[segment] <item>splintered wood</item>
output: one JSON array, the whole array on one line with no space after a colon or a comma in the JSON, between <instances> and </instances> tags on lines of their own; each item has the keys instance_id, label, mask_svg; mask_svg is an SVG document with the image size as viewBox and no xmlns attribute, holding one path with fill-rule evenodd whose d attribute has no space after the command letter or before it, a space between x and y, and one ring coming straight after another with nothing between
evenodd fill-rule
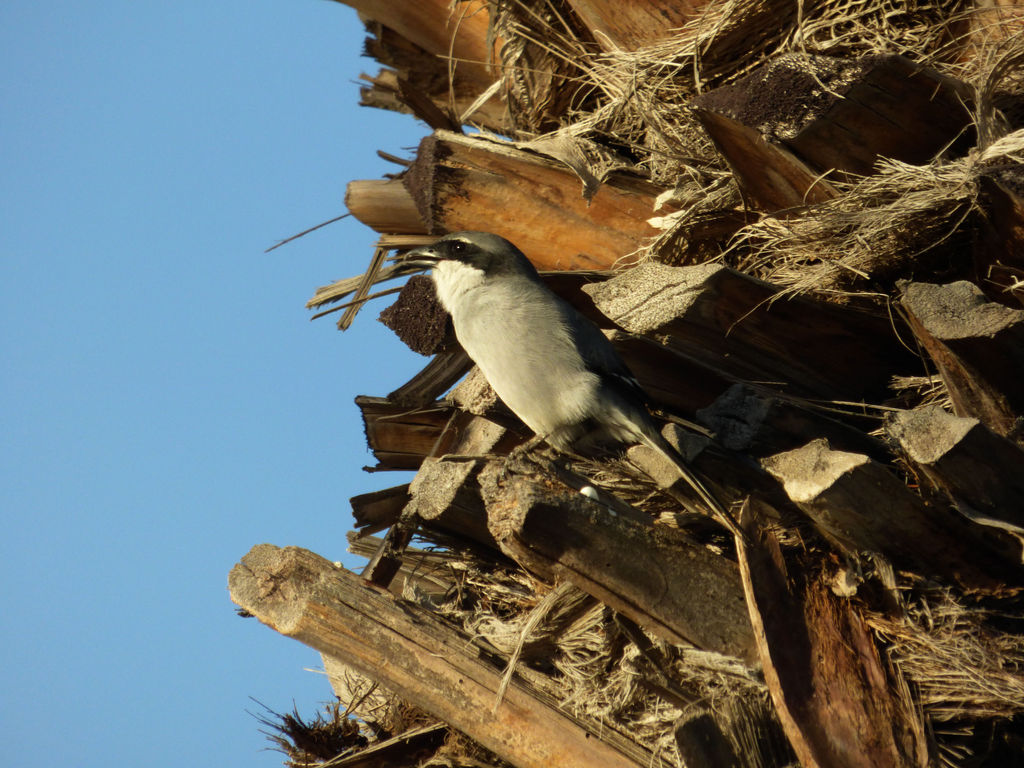
<instances>
[{"instance_id":1,"label":"splintered wood","mask_svg":"<svg viewBox=\"0 0 1024 768\"><path fill-rule=\"evenodd\" d=\"M830 200L839 194L829 181L836 174L871 174L879 156L911 163L925 163L960 138L972 123L965 101L972 95L964 85L897 55L879 55L856 60L795 54L780 57L735 83L709 92L695 100L698 116L744 186L764 209L774 210Z\"/></svg>"},{"instance_id":2,"label":"splintered wood","mask_svg":"<svg viewBox=\"0 0 1024 768\"><path fill-rule=\"evenodd\" d=\"M534 572L569 581L668 641L684 643L753 661L755 656L738 573L733 565L680 534L622 518L578 493L549 490L520 477L503 487L492 478L484 491L490 531L504 552ZM644 552L643 560L636 558L635 552Z\"/></svg>"},{"instance_id":3,"label":"splintered wood","mask_svg":"<svg viewBox=\"0 0 1024 768\"><path fill-rule=\"evenodd\" d=\"M637 178L604 185L589 202L580 195L581 180L562 164L501 142L465 137L446 132L438 132L422 141L415 161L403 178L429 231L439 233L463 230L488 230L512 240L541 269L610 269L620 258L638 249L655 231L647 221L660 188Z\"/></svg>"},{"instance_id":4,"label":"splintered wood","mask_svg":"<svg viewBox=\"0 0 1024 768\"><path fill-rule=\"evenodd\" d=\"M741 572L755 634L765 669L765 676L780 718L801 765L807 768L866 768L926 766L931 762L924 725L912 702L903 695L894 695L880 655L858 610L845 600L839 599L812 569L789 572L774 534L756 524L756 513L748 510L747 538L738 539Z\"/></svg>"},{"instance_id":5,"label":"splintered wood","mask_svg":"<svg viewBox=\"0 0 1024 768\"><path fill-rule=\"evenodd\" d=\"M391 257L457 229L495 232L519 246L551 289L603 330L647 394L663 434L724 509L711 512L663 454L639 445L605 455L563 455L523 444L531 437L463 352L426 276L412 276L379 319L429 363L388 395L357 398L376 471L414 472L352 499L351 550L370 561L359 577L305 550L258 545L230 573L231 599L272 628L321 651L357 745L329 765L603 766L773 768L848 768L1013 765L1024 750L1024 613L1024 51L1024 3L750 0L625 3L602 0L349 1L368 25L367 51L384 69L362 77L362 103L412 114L428 126L418 147L402 158L381 147L395 173L348 183L345 206L379 237L365 273L320 288L308 305L322 314L341 308L345 328L380 283L411 274Z\"/></svg>"},{"instance_id":6,"label":"splintered wood","mask_svg":"<svg viewBox=\"0 0 1024 768\"><path fill-rule=\"evenodd\" d=\"M915 335L934 361L948 390L957 415L976 417L999 434L1007 435L1020 429L1019 422L1024 410L1024 378L1019 373L1024 370L1024 310L1010 308L988 300L977 286L965 281L943 285L911 283L904 286L902 300Z\"/></svg>"},{"instance_id":7,"label":"splintered wood","mask_svg":"<svg viewBox=\"0 0 1024 768\"><path fill-rule=\"evenodd\" d=\"M1015 443L991 431L975 418L954 416L937 405L913 411L895 412L886 425L886 432L898 442L906 457L927 481L947 494L962 514L983 524L1012 529L1024 534L1024 509L1019 502L1024 496L1024 475L1019 471L1024 464L1024 451Z\"/></svg>"},{"instance_id":8,"label":"splintered wood","mask_svg":"<svg viewBox=\"0 0 1024 768\"><path fill-rule=\"evenodd\" d=\"M665 346L716 367L742 380L769 382L779 389L803 396L854 400L879 398L894 371L911 369L912 357L894 335L891 322L876 315L841 309L827 302L782 295L775 286L716 264L676 268L649 262L607 281L586 287L598 308L625 330L662 340ZM830 361L827 367L819 363L824 357Z\"/></svg>"},{"instance_id":9,"label":"splintered wood","mask_svg":"<svg viewBox=\"0 0 1024 768\"><path fill-rule=\"evenodd\" d=\"M346 664L381 680L384 685L467 734L500 757L525 768L634 768L641 764L625 756L557 710L514 684L496 707L501 673L481 658L464 653L469 639L422 611L397 602L393 596L365 585L358 577L307 550L291 547L282 549L266 544L255 547L231 572L228 585L237 604L282 634L299 640L326 655L345 659Z\"/></svg>"}]
</instances>

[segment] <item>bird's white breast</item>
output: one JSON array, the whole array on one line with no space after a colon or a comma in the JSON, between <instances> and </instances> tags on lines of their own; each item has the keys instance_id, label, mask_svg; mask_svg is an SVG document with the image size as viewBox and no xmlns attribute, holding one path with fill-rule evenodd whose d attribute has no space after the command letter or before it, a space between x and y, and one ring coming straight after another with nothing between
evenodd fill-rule
<instances>
[{"instance_id":1,"label":"bird's white breast","mask_svg":"<svg viewBox=\"0 0 1024 768\"><path fill-rule=\"evenodd\" d=\"M449 313L454 314L453 309L460 297L480 286L485 278L484 272L460 261L446 260L438 263L432 270L432 275L439 301Z\"/></svg>"},{"instance_id":2,"label":"bird's white breast","mask_svg":"<svg viewBox=\"0 0 1024 768\"><path fill-rule=\"evenodd\" d=\"M502 277L486 277L483 272L459 262L441 262L433 274L439 299L451 314L457 337L465 350L478 366L504 403L538 434L546 435L565 424L575 423L587 415L580 408L597 384L597 377L587 371L566 327L566 317L558 299L542 285L528 280Z\"/></svg>"}]
</instances>

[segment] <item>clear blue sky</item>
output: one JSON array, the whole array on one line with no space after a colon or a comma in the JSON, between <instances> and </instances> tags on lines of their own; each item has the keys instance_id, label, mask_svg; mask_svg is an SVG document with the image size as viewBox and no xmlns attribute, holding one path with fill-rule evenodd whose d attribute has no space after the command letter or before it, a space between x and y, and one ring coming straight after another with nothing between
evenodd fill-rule
<instances>
[{"instance_id":1,"label":"clear blue sky","mask_svg":"<svg viewBox=\"0 0 1024 768\"><path fill-rule=\"evenodd\" d=\"M329 318L311 323L303 303L318 285L363 271L375 235L350 218L266 255L265 247L342 212L345 183L394 170L374 150L405 154L428 129L409 117L358 107L357 75L378 65L360 56L363 32L353 9L325 0L209 0L52 3L6 0L0 5L0 253L2 260L2 397L0 673L0 765L104 767L121 762L161 766L278 766L282 760L259 735L250 695L275 709L311 713L332 695L313 651L236 614L225 587L231 566L255 543L296 544L348 563L349 496L404 481L402 477L361 473L369 456L353 396L388 393L424 364L374 320L382 305L369 307L349 333L339 333Z\"/></svg>"}]
</instances>

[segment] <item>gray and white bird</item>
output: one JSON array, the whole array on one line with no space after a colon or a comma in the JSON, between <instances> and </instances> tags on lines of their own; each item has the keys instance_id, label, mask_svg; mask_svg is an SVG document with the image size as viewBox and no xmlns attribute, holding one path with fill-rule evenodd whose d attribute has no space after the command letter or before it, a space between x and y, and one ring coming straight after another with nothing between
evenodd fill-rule
<instances>
[{"instance_id":1,"label":"gray and white bird","mask_svg":"<svg viewBox=\"0 0 1024 768\"><path fill-rule=\"evenodd\" d=\"M610 443L645 444L668 458L712 511L728 520L728 513L686 466L683 459L661 435L647 410L645 393L601 330L545 285L535 268L518 248L502 237L487 232L457 232L444 236L432 245L412 250L401 260L404 265L430 268L438 299L451 316L458 341L505 404L538 436L560 451L583 450Z\"/></svg>"}]
</instances>

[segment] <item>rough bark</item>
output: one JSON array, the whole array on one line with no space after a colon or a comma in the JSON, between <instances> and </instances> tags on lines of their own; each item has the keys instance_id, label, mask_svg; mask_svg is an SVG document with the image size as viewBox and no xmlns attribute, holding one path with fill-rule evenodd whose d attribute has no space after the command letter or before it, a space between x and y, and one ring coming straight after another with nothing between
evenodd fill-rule
<instances>
[{"instance_id":1,"label":"rough bark","mask_svg":"<svg viewBox=\"0 0 1024 768\"><path fill-rule=\"evenodd\" d=\"M787 569L777 539L751 514L745 519L746 538L737 537L741 574L765 678L783 726L803 768L891 768L929 765L926 732L913 704L900 695L887 678L885 667L862 616L848 601L836 597L822 578L802 568Z\"/></svg>"},{"instance_id":2,"label":"rough bark","mask_svg":"<svg viewBox=\"0 0 1024 768\"><path fill-rule=\"evenodd\" d=\"M1024 407L1024 310L1016 310L988 300L976 285L963 281L942 285L919 283L903 283L901 302L916 337L935 363L945 385L957 415L977 418L996 433L1006 436L1017 432Z\"/></svg>"},{"instance_id":3,"label":"rough bark","mask_svg":"<svg viewBox=\"0 0 1024 768\"><path fill-rule=\"evenodd\" d=\"M672 268L651 261L608 280L585 288L601 311L627 331L660 338L670 347L744 381L761 382L792 394L833 399L880 401L887 396L890 376L913 369L914 359L896 338L890 319L808 298L781 296L776 286L716 264Z\"/></svg>"},{"instance_id":4,"label":"rough bark","mask_svg":"<svg viewBox=\"0 0 1024 768\"><path fill-rule=\"evenodd\" d=\"M665 639L752 660L753 647L738 574L734 565L678 533L623 518L582 495L538 484L518 475L501 484L492 473L481 478L491 532L505 553L542 575L565 579Z\"/></svg>"},{"instance_id":5,"label":"rough bark","mask_svg":"<svg viewBox=\"0 0 1024 768\"><path fill-rule=\"evenodd\" d=\"M359 577L306 550L265 544L254 547L231 571L228 582L232 600L276 631L294 638L378 681L399 696L453 726L502 758L522 768L634 768L639 764L611 746L604 734L599 739L547 702L513 681L500 704L496 704L502 674L467 637L414 604L396 600L391 594L366 586Z\"/></svg>"},{"instance_id":6,"label":"rough bark","mask_svg":"<svg viewBox=\"0 0 1024 768\"><path fill-rule=\"evenodd\" d=\"M923 409L897 412L886 423L887 434L898 443L903 453L925 482L947 494L963 514L978 523L1024 532L1024 453L1018 445L990 430L974 418L956 417L938 406Z\"/></svg>"}]
</instances>

